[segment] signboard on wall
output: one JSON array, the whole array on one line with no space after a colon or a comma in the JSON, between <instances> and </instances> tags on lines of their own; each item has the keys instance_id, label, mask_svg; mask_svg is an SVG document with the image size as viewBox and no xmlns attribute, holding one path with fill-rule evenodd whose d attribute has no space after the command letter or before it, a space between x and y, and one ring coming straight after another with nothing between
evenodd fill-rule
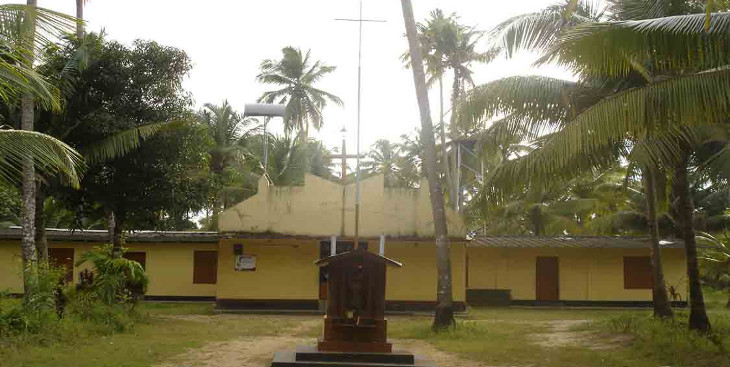
<instances>
[{"instance_id":1,"label":"signboard on wall","mask_svg":"<svg viewBox=\"0 0 730 367\"><path fill-rule=\"evenodd\" d=\"M236 271L256 271L256 255L235 255L235 265L234 267Z\"/></svg>"}]
</instances>

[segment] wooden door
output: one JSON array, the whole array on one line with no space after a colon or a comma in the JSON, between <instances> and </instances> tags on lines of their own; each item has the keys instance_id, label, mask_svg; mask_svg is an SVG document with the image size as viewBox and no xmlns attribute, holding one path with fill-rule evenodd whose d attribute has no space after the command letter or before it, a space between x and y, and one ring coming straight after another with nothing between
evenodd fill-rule
<instances>
[{"instance_id":1,"label":"wooden door","mask_svg":"<svg viewBox=\"0 0 730 367\"><path fill-rule=\"evenodd\" d=\"M64 268L64 273L63 278L66 283L73 283L74 255L74 248L49 248L49 258L50 262L53 266L60 267Z\"/></svg>"},{"instance_id":2,"label":"wooden door","mask_svg":"<svg viewBox=\"0 0 730 367\"><path fill-rule=\"evenodd\" d=\"M538 257L536 261L536 297L537 301L559 301L559 263L557 257Z\"/></svg>"}]
</instances>

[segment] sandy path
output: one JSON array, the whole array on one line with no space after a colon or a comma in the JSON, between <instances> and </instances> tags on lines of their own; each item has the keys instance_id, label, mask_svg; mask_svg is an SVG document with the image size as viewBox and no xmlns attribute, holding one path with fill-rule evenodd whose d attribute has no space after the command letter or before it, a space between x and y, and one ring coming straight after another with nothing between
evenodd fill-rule
<instances>
[{"instance_id":1,"label":"sandy path","mask_svg":"<svg viewBox=\"0 0 730 367\"><path fill-rule=\"evenodd\" d=\"M210 343L201 348L190 350L160 365L160 367L200 367L259 367L268 366L275 351L282 349L294 348L300 344L311 343L311 339L288 337L245 337L223 342Z\"/></svg>"},{"instance_id":2,"label":"sandy path","mask_svg":"<svg viewBox=\"0 0 730 367\"><path fill-rule=\"evenodd\" d=\"M310 338L283 336L263 336L261 337L243 337L221 342L210 343L200 348L191 349L157 366L160 367L265 367L269 365L275 351L283 349L294 349L299 345L315 344L315 338ZM469 360L460 358L452 354L437 350L430 344L424 341L416 340L393 340L395 350L407 350L416 354L425 356L440 367L490 367L484 364ZM287 330L282 334L296 335L309 330L319 324L322 320L306 320ZM211 316L200 316L196 315L192 317L175 317L194 321L204 322Z\"/></svg>"},{"instance_id":3,"label":"sandy path","mask_svg":"<svg viewBox=\"0 0 730 367\"><path fill-rule=\"evenodd\" d=\"M591 320L557 320L548 322L551 328L550 332L531 335L532 342L543 347L551 348L562 347L582 347L594 350L602 350L618 348L631 342L631 337L627 335L603 335L593 331L573 331L574 327L587 324Z\"/></svg>"},{"instance_id":4,"label":"sandy path","mask_svg":"<svg viewBox=\"0 0 730 367\"><path fill-rule=\"evenodd\" d=\"M441 351L437 349L429 343L421 340L400 339L391 341L394 345L394 349L399 350L406 350L413 353L413 354L425 356L437 366L442 367L496 367L475 361L459 357L453 354Z\"/></svg>"}]
</instances>

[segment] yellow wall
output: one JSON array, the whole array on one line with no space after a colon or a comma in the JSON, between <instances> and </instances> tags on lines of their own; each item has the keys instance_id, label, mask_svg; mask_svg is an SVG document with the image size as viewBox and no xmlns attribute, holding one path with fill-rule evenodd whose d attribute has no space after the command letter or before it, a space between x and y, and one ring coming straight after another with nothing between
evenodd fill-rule
<instances>
[{"instance_id":1,"label":"yellow wall","mask_svg":"<svg viewBox=\"0 0 730 367\"><path fill-rule=\"evenodd\" d=\"M22 293L22 280L20 272L21 268L20 241L0 241L0 291L8 291L14 293Z\"/></svg>"},{"instance_id":2,"label":"yellow wall","mask_svg":"<svg viewBox=\"0 0 730 367\"><path fill-rule=\"evenodd\" d=\"M217 295L219 299L280 300L317 300L319 293L319 269L313 264L319 257L319 240L281 239L264 240L258 239L227 239L220 242ZM435 244L427 242L386 241L385 255L404 264L403 268L387 268L386 299L402 301L435 301L436 281ZM452 263L453 293L455 301L464 301L465 297L465 243L452 243ZM244 254L257 256L256 271L235 271L233 247L237 243L243 244ZM370 241L368 247L373 252L378 252L378 241Z\"/></svg>"},{"instance_id":3,"label":"yellow wall","mask_svg":"<svg viewBox=\"0 0 730 367\"><path fill-rule=\"evenodd\" d=\"M147 296L206 296L211 297L216 295L216 284L193 284L193 250L217 250L217 243L131 243L127 245L130 251L139 251L146 252L146 270L150 280ZM22 292L22 282L20 272L20 246L19 241L0 242L0 290L8 290L14 293ZM74 248L74 261L80 258L82 252L91 250L100 243L70 242L62 242L50 241L48 245L52 248ZM78 273L89 266L83 265L74 269L74 282L78 281Z\"/></svg>"},{"instance_id":4,"label":"yellow wall","mask_svg":"<svg viewBox=\"0 0 730 367\"><path fill-rule=\"evenodd\" d=\"M388 268L386 280L386 299L402 301L436 301L437 274L435 252L435 242L390 242L386 241L385 256L403 263L403 268ZM452 291L454 301L465 301L465 260L466 252L464 243L451 241L452 278ZM370 244L370 248L375 247Z\"/></svg>"},{"instance_id":5,"label":"yellow wall","mask_svg":"<svg viewBox=\"0 0 730 367\"><path fill-rule=\"evenodd\" d=\"M649 249L541 249L531 248L519 249L469 247L468 254L469 289L510 289L513 300L534 300L536 289L536 256L555 256L559 258L559 287L561 300L619 301L650 301L652 297L650 289L624 289L623 268L623 256L649 256ZM682 294L682 299L686 300L686 270L684 249L663 249L662 253L665 276L667 283L676 287Z\"/></svg>"},{"instance_id":6,"label":"yellow wall","mask_svg":"<svg viewBox=\"0 0 730 367\"><path fill-rule=\"evenodd\" d=\"M199 296L214 297L216 293L216 284L193 284L193 270L194 250L217 250L217 243L132 243L127 245L130 251L141 251L146 252L146 272L150 280L147 293L148 296Z\"/></svg>"},{"instance_id":7,"label":"yellow wall","mask_svg":"<svg viewBox=\"0 0 730 367\"><path fill-rule=\"evenodd\" d=\"M294 300L317 300L319 292L319 276L318 267L313 264L319 257L319 241L313 240L295 240L289 239L273 240L226 239L220 241L218 257L218 281L217 298L222 299ZM238 243L243 244L245 255L257 255L256 271L234 271L234 254L233 245Z\"/></svg>"},{"instance_id":8,"label":"yellow wall","mask_svg":"<svg viewBox=\"0 0 730 367\"><path fill-rule=\"evenodd\" d=\"M355 190L354 184L343 185L308 174L305 177L305 185L297 187L269 187L263 178L259 181L258 194L221 213L219 217L219 232L238 232L261 233L267 232L314 237L335 235L350 237L354 236L354 212ZM433 237L434 229L427 183L422 183L420 189L394 188L385 188L382 174L362 180L361 218L359 235L363 237L377 237L384 234L393 237ZM454 237L464 237L466 228L457 214L452 209L447 209L447 216L449 227L449 234ZM343 215L343 193L344 195L344 218ZM344 234L342 229L344 219Z\"/></svg>"}]
</instances>

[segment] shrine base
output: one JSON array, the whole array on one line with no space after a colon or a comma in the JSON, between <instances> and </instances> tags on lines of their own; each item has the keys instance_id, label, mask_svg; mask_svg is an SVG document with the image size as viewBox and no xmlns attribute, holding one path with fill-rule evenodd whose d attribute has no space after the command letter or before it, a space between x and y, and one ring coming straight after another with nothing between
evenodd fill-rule
<instances>
[{"instance_id":1,"label":"shrine base","mask_svg":"<svg viewBox=\"0 0 730 367\"><path fill-rule=\"evenodd\" d=\"M280 351L275 353L274 358L271 364L272 367L327 367L336 366L359 367L435 367L437 366L421 357L408 352L373 353L355 352L345 352L323 351L313 347L303 346L294 351Z\"/></svg>"}]
</instances>

